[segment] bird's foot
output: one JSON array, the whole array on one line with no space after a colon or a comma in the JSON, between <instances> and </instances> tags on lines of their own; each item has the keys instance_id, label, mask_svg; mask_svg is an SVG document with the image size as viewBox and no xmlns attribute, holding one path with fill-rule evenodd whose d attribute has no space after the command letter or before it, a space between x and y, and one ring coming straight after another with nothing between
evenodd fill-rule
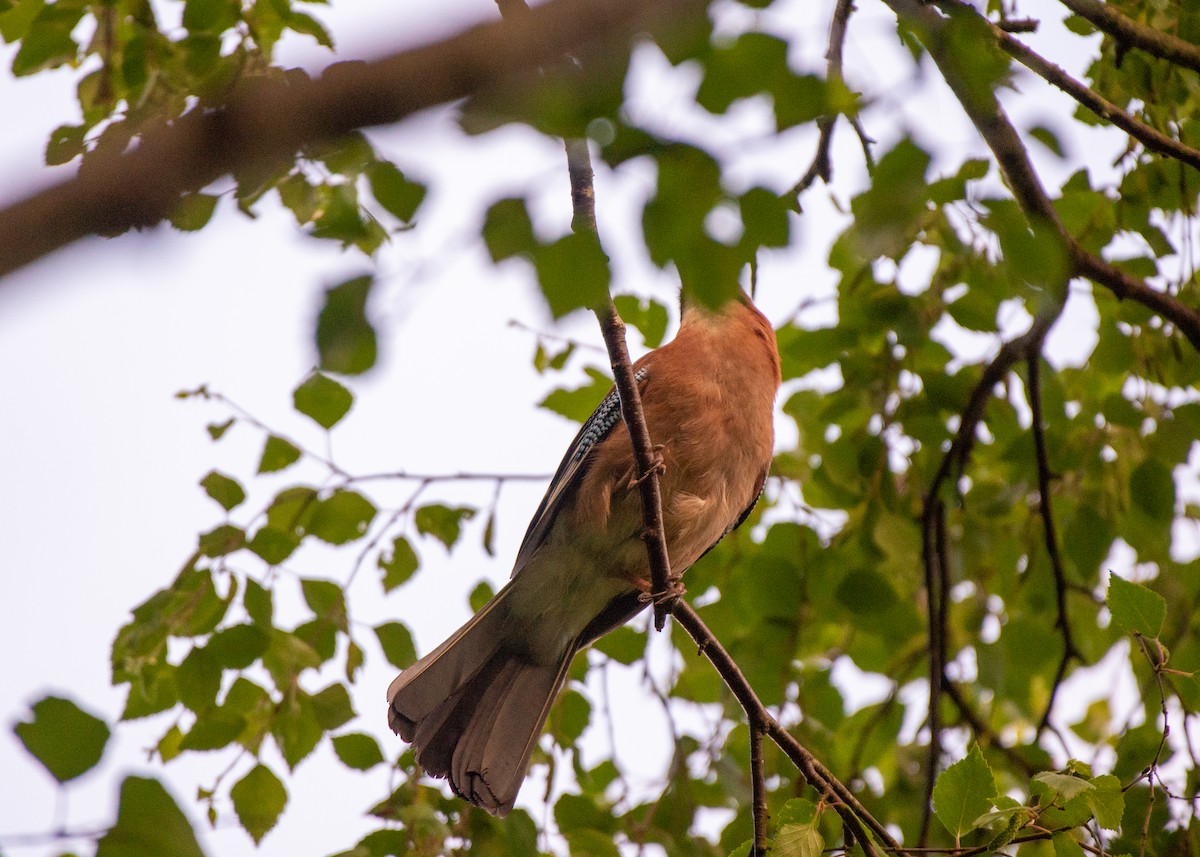
<instances>
[{"instance_id":1,"label":"bird's foot","mask_svg":"<svg viewBox=\"0 0 1200 857\"><path fill-rule=\"evenodd\" d=\"M683 584L680 577L673 575L667 582L666 591L651 592L653 584L650 580L640 579L635 583L639 591L639 602L645 604L653 604L657 606L671 602L681 597L686 592L686 588Z\"/></svg>"},{"instance_id":2,"label":"bird's foot","mask_svg":"<svg viewBox=\"0 0 1200 857\"><path fill-rule=\"evenodd\" d=\"M631 486L632 487L639 485L653 474L660 476L660 477L666 473L666 466L662 453L665 448L663 444L658 444L651 447L651 463L647 471L634 479Z\"/></svg>"}]
</instances>

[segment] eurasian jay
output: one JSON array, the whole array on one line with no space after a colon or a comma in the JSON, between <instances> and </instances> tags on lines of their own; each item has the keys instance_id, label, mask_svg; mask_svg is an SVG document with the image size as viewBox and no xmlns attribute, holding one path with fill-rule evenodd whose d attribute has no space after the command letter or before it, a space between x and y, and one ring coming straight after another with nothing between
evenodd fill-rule
<instances>
[{"instance_id":1,"label":"eurasian jay","mask_svg":"<svg viewBox=\"0 0 1200 857\"><path fill-rule=\"evenodd\" d=\"M511 810L552 703L565 680L572 656L646 607L650 576L636 466L615 390L606 397L573 440L530 524L516 558L510 582L448 640L404 671L389 685L389 726L414 747L417 762L432 776L447 778L455 794L499 817ZM743 292L715 312L685 300L680 331L671 342L637 360L634 367L650 436L662 458L661 489L665 534L673 575L684 571L748 516L760 495L772 457L774 400L780 383L780 365L773 328Z\"/></svg>"}]
</instances>

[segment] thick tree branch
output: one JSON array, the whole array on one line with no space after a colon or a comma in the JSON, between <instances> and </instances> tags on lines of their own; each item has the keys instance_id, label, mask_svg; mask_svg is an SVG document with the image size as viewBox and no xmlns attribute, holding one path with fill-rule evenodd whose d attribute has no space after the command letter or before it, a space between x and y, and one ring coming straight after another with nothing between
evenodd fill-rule
<instances>
[{"instance_id":1,"label":"thick tree branch","mask_svg":"<svg viewBox=\"0 0 1200 857\"><path fill-rule=\"evenodd\" d=\"M1174 35L1139 23L1129 18L1110 4L1096 0L1060 0L1066 7L1112 37L1122 51L1132 48L1138 48L1152 55L1200 72L1200 47Z\"/></svg>"},{"instance_id":2,"label":"thick tree branch","mask_svg":"<svg viewBox=\"0 0 1200 857\"><path fill-rule=\"evenodd\" d=\"M0 277L89 234L115 234L134 226L150 226L164 219L182 194L200 189L232 171L281 158L290 160L303 144L335 138L357 128L395 122L418 111L473 94L514 92L542 66L553 64L567 51L596 60L589 68L601 67L612 47L640 31L658 27L705 8L703 0L551 0L516 20L480 25L442 41L366 63L339 63L311 82L246 81L222 107L198 107L182 117L147 131L131 152L93 159L77 176L0 210Z\"/></svg>"}]
</instances>

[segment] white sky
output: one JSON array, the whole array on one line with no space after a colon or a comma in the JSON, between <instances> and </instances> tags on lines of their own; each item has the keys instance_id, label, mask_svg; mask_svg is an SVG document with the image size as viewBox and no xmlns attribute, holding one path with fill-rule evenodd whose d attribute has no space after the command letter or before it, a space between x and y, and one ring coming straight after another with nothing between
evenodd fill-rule
<instances>
[{"instance_id":1,"label":"white sky","mask_svg":"<svg viewBox=\"0 0 1200 857\"><path fill-rule=\"evenodd\" d=\"M8 596L0 604L0 640L5 679L0 688L0 837L48 831L56 826L55 788L6 728L47 691L65 695L112 722L126 693L108 686L108 646L131 608L170 580L193 547L195 534L220 522L219 509L196 484L214 466L244 481L255 509L300 475L295 470L249 485L263 436L242 425L214 446L203 428L228 416L222 406L174 400L175 391L208 383L280 431L321 450L323 433L291 411L290 392L314 362L310 333L322 288L365 269L363 257L304 239L287 215L266 199L252 223L223 201L211 226L192 236L161 228L146 234L84 241L0 283L0 469L7 485L0 501L0 533ZM510 193L530 194L539 228L562 233L571 217L563 157L558 143L510 128L481 139L465 139L454 130L450 111L440 109L373 136L390 157L434 188L417 228L380 254L381 287L372 307L383 342L380 366L367 380L351 382L359 400L333 441L337 462L354 473L392 470L550 473L576 427L534 406L555 381L573 384L600 354L574 358L574 372L561 379L535 377L528 369L536 338L508 321L599 343L594 321L581 313L554 327L535 297L530 277L518 264L495 269L469 239L487 202ZM503 490L494 562L471 544L448 562L440 545L419 544L429 572L385 599L368 564L355 581L351 610L370 660L354 691L359 718L346 728L377 734L389 755L400 746L383 728L383 692L393 672L376 650L368 625L396 617L410 624L425 652L468 616L464 594L483 576L502 581L542 485L512 485ZM866 121L882 152L905 130L951 157L981 146L948 94L898 74L900 49L884 7L866 2L852 23L847 52L847 77L881 102ZM732 162L732 181L786 188L807 166L815 139L809 128L765 145L769 111L762 103L739 106L735 126L699 119L678 107L696 81L648 55L631 85L636 112L666 131L717 140ZM162 716L118 729L100 768L69 788L68 828L101 828L115 817L115 789L125 771L164 776L213 855L256 853L237 826L208 831L192 798L231 758L225 753L148 766L143 752L172 722ZM291 802L261 853L328 853L350 845L373 825L360 812L387 791L386 772L347 773L325 742L288 782ZM340 58L369 57L445 34L495 14L490 0L445 4L422 0L396 4L378 0L315 8L334 34ZM0 137L0 186L6 200L47 181L40 155L50 129L76 118L70 69L18 81L0 79L0 115L23 117ZM822 260L841 219L820 185L807 195L796 248L766 258L760 274L760 305L775 322L783 321L804 297L828 292L834 281ZM601 229L617 267L617 286L673 302L673 279L650 269L635 241L640 201L652 187L653 173L635 163L615 177L601 169L596 182ZM662 717L630 672L613 680L624 701L615 725L619 757L653 778L666 764ZM764 15L765 26L800 33L795 64L822 68L827 6L794 0ZM839 202L864 181L861 155L848 127L840 127L836 155ZM309 574L343 580L360 547L340 551L307 549L294 566ZM1041 121L1064 129L1063 101L1040 97L1036 107L1015 117L1020 128ZM322 50L294 39L282 45L282 62L317 69L328 60ZM486 505L493 488L485 485L433 488L425 496ZM1085 304L1076 327L1060 324L1054 346L1079 345ZM412 487L370 487L371 496L399 506ZM540 786L529 783L521 801L541 817ZM30 855L60 853L54 844L10 851ZM1114 144L1093 159L1107 165L1120 143ZM755 16L729 7L726 22ZM1059 164L1044 158L1050 184ZM480 522L465 537L478 544Z\"/></svg>"}]
</instances>

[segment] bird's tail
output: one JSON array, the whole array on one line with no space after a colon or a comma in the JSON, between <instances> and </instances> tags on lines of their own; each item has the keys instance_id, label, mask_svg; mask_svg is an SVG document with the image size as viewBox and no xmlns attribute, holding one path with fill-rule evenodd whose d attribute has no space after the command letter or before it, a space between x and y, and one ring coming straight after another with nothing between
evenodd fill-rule
<instances>
[{"instance_id":1,"label":"bird's tail","mask_svg":"<svg viewBox=\"0 0 1200 857\"><path fill-rule=\"evenodd\" d=\"M569 646L557 663L540 664L506 643L504 599L511 585L442 645L400 674L388 688L390 728L415 747L417 762L432 776L448 778L454 793L495 815L504 816L511 810L551 704L564 681L575 649Z\"/></svg>"}]
</instances>

